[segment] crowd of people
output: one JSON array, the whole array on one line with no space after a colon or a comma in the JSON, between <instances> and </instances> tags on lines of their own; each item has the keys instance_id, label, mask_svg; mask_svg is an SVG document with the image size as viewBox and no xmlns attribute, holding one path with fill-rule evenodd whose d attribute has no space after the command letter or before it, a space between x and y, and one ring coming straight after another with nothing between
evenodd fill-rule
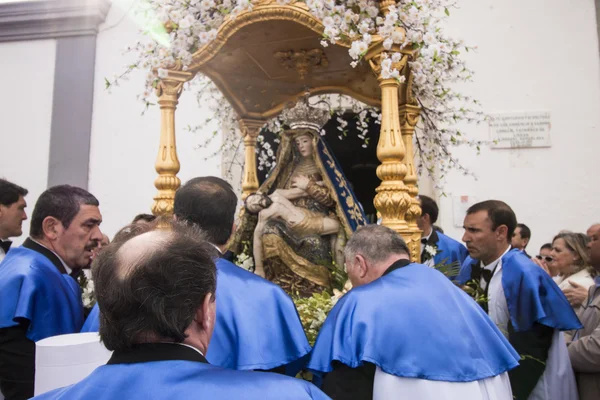
<instances>
[{"instance_id":1,"label":"crowd of people","mask_svg":"<svg viewBox=\"0 0 600 400\"><path fill-rule=\"evenodd\" d=\"M80 382L39 395L40 399L120 398L135 399L187 398L276 399L498 399L591 400L600 397L600 224L592 225L586 234L561 231L532 258L526 252L532 231L518 220L510 205L493 199L472 205L465 215L462 243L447 236L436 225L440 212L434 199L420 195L422 214L417 223L423 232L421 263L411 263L408 247L398 232L376 224L359 227L344 247L345 268L353 288L338 301L328 315L313 347L309 345L293 301L280 287L228 261L227 244L235 231L237 197L230 184L217 177L200 177L190 180L176 192L172 219L140 214L110 240L101 232L100 201L84 189L66 185L51 187L38 197L31 216L30 234L21 247L12 247L8 239L20 236L27 216L26 189L0 178L0 391L7 400L34 397L36 342L52 336L82 332L98 332L104 346L113 353L109 361ZM97 302L89 315L85 314L77 278L90 264ZM312 383L296 377L301 371L311 371Z\"/></svg>"}]
</instances>

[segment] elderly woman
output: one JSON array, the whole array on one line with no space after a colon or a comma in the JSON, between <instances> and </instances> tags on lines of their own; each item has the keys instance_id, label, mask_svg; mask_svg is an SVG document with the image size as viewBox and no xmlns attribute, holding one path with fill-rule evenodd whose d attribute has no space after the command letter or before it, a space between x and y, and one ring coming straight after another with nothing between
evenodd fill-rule
<instances>
[{"instance_id":1,"label":"elderly woman","mask_svg":"<svg viewBox=\"0 0 600 400\"><path fill-rule=\"evenodd\" d=\"M564 232L559 234L553 239L551 255L552 259L548 266L559 273L556 281L563 292L570 290L568 289L583 287L587 290L594 284L594 277L598 274L590 265L590 257L586 247L589 241L588 237L582 233ZM573 308L577 311L581 305L585 303L587 299L574 299L567 296Z\"/></svg>"}]
</instances>

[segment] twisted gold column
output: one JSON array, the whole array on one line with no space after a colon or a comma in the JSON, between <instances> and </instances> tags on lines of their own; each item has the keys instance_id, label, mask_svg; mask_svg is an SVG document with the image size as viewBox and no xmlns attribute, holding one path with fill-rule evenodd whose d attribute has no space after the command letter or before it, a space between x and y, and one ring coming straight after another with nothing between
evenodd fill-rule
<instances>
[{"instance_id":1,"label":"twisted gold column","mask_svg":"<svg viewBox=\"0 0 600 400\"><path fill-rule=\"evenodd\" d=\"M245 200L248 195L257 191L259 187L259 184L257 176L256 155L256 148L257 138L261 128L266 122L262 120L246 119L241 119L239 122L242 135L244 139L245 159L244 170L242 184L242 200Z\"/></svg>"},{"instance_id":2,"label":"twisted gold column","mask_svg":"<svg viewBox=\"0 0 600 400\"><path fill-rule=\"evenodd\" d=\"M174 80L161 80L157 87L157 94L161 112L161 129L159 149L155 165L158 176L155 181L155 187L159 190L154 199L152 209L153 215L170 215L173 211L173 204L175 192L180 187L180 179L176 176L180 169L180 164L177 155L176 147L175 124L175 110L178 103L178 99L182 91L184 81Z\"/></svg>"}]
</instances>

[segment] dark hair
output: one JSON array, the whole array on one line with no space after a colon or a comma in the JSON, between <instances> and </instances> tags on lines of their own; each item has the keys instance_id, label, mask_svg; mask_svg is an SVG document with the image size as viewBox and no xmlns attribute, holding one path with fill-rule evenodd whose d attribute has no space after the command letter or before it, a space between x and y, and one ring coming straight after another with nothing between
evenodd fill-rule
<instances>
[{"instance_id":1,"label":"dark hair","mask_svg":"<svg viewBox=\"0 0 600 400\"><path fill-rule=\"evenodd\" d=\"M205 233L209 241L216 245L225 245L231 236L237 205L237 197L229 183L217 177L199 177L189 181L176 192L174 202L174 214L180 220L198 225Z\"/></svg>"},{"instance_id":2,"label":"dark hair","mask_svg":"<svg viewBox=\"0 0 600 400\"><path fill-rule=\"evenodd\" d=\"M531 232L530 228L526 225L518 222L517 227L520 228L520 236L525 239L530 239L531 237Z\"/></svg>"},{"instance_id":3,"label":"dark hair","mask_svg":"<svg viewBox=\"0 0 600 400\"><path fill-rule=\"evenodd\" d=\"M434 225L432 226L434 230L438 232L443 234L444 232L442 228L436 225Z\"/></svg>"},{"instance_id":4,"label":"dark hair","mask_svg":"<svg viewBox=\"0 0 600 400\"><path fill-rule=\"evenodd\" d=\"M124 350L144 341L147 336L179 343L186 339L185 331L190 325L208 293L214 295L216 288L216 268L213 260L216 256L216 249L204 239L204 235L198 227L177 222L164 220L160 230L156 230L157 224L133 224L121 230L119 236L98 255L92 266L92 272L100 314L100 336L105 346L110 350ZM148 243L148 250L140 257L127 257L127 248L120 251L127 242L135 237L154 230L158 233L154 243Z\"/></svg>"},{"instance_id":5,"label":"dark hair","mask_svg":"<svg viewBox=\"0 0 600 400\"><path fill-rule=\"evenodd\" d=\"M132 224L136 223L139 221L144 221L149 223L153 222L156 218L156 216L149 214L141 213L143 214L140 214L136 215L132 221Z\"/></svg>"},{"instance_id":6,"label":"dark hair","mask_svg":"<svg viewBox=\"0 0 600 400\"><path fill-rule=\"evenodd\" d=\"M517 225L517 221L516 216L512 209L504 202L497 200L489 200L480 202L473 205L467 210L467 215L473 214L482 211L486 211L488 216L492 223L492 230L496 230L499 226L503 225L507 226L507 239L510 244L515 229Z\"/></svg>"},{"instance_id":7,"label":"dark hair","mask_svg":"<svg viewBox=\"0 0 600 400\"><path fill-rule=\"evenodd\" d=\"M255 192L250 194L249 194L244 201L244 207L249 214L252 215L257 215L258 213L259 212L254 212L248 208L248 201L252 198L256 197L257 196L261 197L261 199L266 199L267 206L264 208L268 208L273 202L270 197L269 198L266 194Z\"/></svg>"},{"instance_id":8,"label":"dark hair","mask_svg":"<svg viewBox=\"0 0 600 400\"><path fill-rule=\"evenodd\" d=\"M431 198L427 196L423 195L419 195L419 197L421 204L422 215L428 214L430 218L431 224L433 224L437 221L439 213L439 208L435 201Z\"/></svg>"},{"instance_id":9,"label":"dark hair","mask_svg":"<svg viewBox=\"0 0 600 400\"><path fill-rule=\"evenodd\" d=\"M410 255L410 252L403 238L395 231L382 225L370 224L358 228L352 235L346 244L344 251L345 258L348 260L353 258L357 254L361 254L363 257L371 262L376 263L386 260L391 254L403 254Z\"/></svg>"},{"instance_id":10,"label":"dark hair","mask_svg":"<svg viewBox=\"0 0 600 400\"><path fill-rule=\"evenodd\" d=\"M51 216L59 220L65 228L68 228L75 217L78 213L81 205L99 206L98 200L91 194L87 191L81 188L68 185L58 185L50 188L43 192L38 199L34 208L31 219L30 236L37 239L43 235L43 229L42 225L45 218Z\"/></svg>"},{"instance_id":11,"label":"dark hair","mask_svg":"<svg viewBox=\"0 0 600 400\"><path fill-rule=\"evenodd\" d=\"M0 204L5 206L9 206L17 202L21 196L25 197L28 193L28 190L22 187L8 181L4 179L0 178Z\"/></svg>"},{"instance_id":12,"label":"dark hair","mask_svg":"<svg viewBox=\"0 0 600 400\"><path fill-rule=\"evenodd\" d=\"M550 249L551 251L552 247L552 244L550 243L546 243L541 246L540 250L546 249Z\"/></svg>"}]
</instances>

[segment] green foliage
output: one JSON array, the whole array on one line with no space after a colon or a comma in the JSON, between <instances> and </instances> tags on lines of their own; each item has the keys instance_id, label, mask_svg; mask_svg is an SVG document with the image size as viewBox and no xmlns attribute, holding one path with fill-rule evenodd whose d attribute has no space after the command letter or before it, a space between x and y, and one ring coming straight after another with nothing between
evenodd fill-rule
<instances>
[{"instance_id":1,"label":"green foliage","mask_svg":"<svg viewBox=\"0 0 600 400\"><path fill-rule=\"evenodd\" d=\"M336 299L324 290L323 292L314 294L310 297L306 298L294 297L294 302L298 311L302 324L308 340L312 347L314 344L320 329L324 322L328 314L335 304Z\"/></svg>"}]
</instances>

